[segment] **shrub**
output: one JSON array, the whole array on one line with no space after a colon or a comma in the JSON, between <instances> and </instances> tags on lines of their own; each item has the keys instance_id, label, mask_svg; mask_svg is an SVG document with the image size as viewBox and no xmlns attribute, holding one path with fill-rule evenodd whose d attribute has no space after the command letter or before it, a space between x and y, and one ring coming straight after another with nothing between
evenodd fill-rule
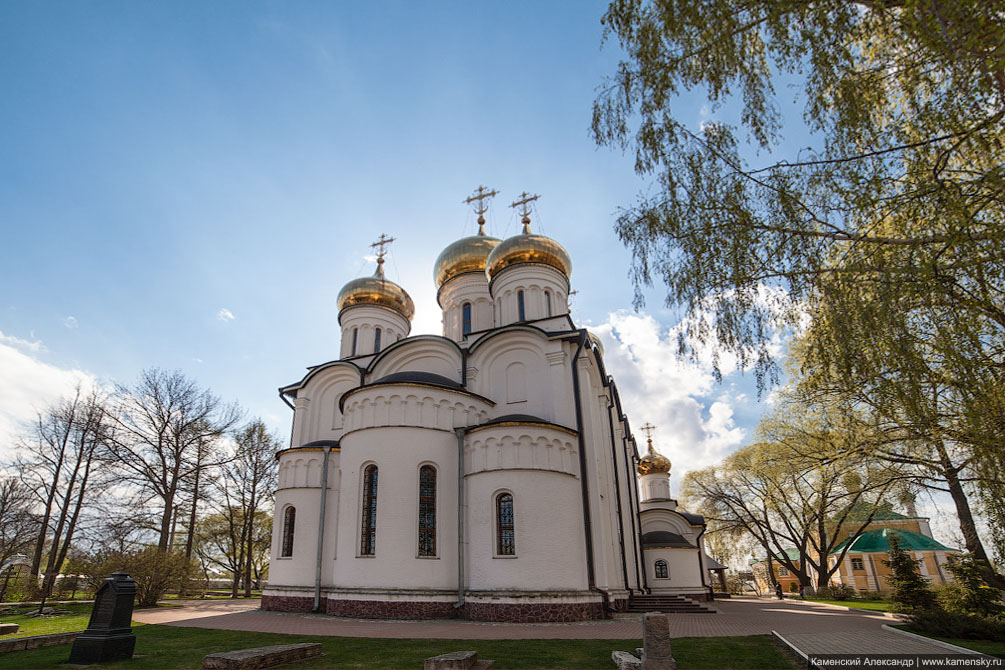
<instances>
[{"instance_id":1,"label":"shrub","mask_svg":"<svg viewBox=\"0 0 1005 670\"><path fill-rule=\"evenodd\" d=\"M985 618L1001 617L1005 612L1005 607L1002 603L1002 590L987 585L983 578L981 567L970 554L965 554L945 565L954 577L953 582L946 585L938 592L938 602L946 611L959 614L967 614Z\"/></svg>"},{"instance_id":2,"label":"shrub","mask_svg":"<svg viewBox=\"0 0 1005 670\"><path fill-rule=\"evenodd\" d=\"M882 561L893 570L888 579L890 587L889 599L893 604L892 610L902 612L910 612L933 609L936 604L935 595L924 578L920 574L917 563L911 555L900 547L896 534L891 533L889 539L889 559Z\"/></svg>"},{"instance_id":3,"label":"shrub","mask_svg":"<svg viewBox=\"0 0 1005 670\"><path fill-rule=\"evenodd\" d=\"M140 551L127 553L119 552L101 552L82 564L82 573L92 588L96 589L104 579L114 572L121 571L128 573L135 581L137 593L135 604L139 607L153 607L169 588L177 585L189 569L189 562L183 554L163 552L156 547L148 547Z\"/></svg>"},{"instance_id":4,"label":"shrub","mask_svg":"<svg viewBox=\"0 0 1005 670\"><path fill-rule=\"evenodd\" d=\"M936 610L916 611L910 614L906 621L910 628L927 634L944 637L1005 642L1005 622L992 620L970 615Z\"/></svg>"},{"instance_id":5,"label":"shrub","mask_svg":"<svg viewBox=\"0 0 1005 670\"><path fill-rule=\"evenodd\" d=\"M850 585L839 583L826 586L818 587L816 591L815 597L824 600L835 600L842 601L851 599L856 596L856 592Z\"/></svg>"}]
</instances>

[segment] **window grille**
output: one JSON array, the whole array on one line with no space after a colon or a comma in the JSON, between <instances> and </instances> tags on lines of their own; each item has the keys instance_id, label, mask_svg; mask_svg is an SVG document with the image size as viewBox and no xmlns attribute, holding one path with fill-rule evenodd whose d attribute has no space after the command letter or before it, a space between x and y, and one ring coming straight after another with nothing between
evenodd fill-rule
<instances>
[{"instance_id":1,"label":"window grille","mask_svg":"<svg viewBox=\"0 0 1005 670\"><path fill-rule=\"evenodd\" d=\"M655 577L665 579L669 578L667 561L663 560L657 560L655 563Z\"/></svg>"},{"instance_id":2,"label":"window grille","mask_svg":"<svg viewBox=\"0 0 1005 670\"><path fill-rule=\"evenodd\" d=\"M371 464L364 470L364 477L362 515L361 542L360 555L375 555L376 516L377 504L378 470L377 466Z\"/></svg>"},{"instance_id":3,"label":"window grille","mask_svg":"<svg viewBox=\"0 0 1005 670\"><path fill-rule=\"evenodd\" d=\"M434 467L426 465L419 469L419 521L418 552L419 556L436 556L436 471Z\"/></svg>"},{"instance_id":4,"label":"window grille","mask_svg":"<svg viewBox=\"0 0 1005 670\"><path fill-rule=\"evenodd\" d=\"M281 557L292 557L293 553L293 548L295 528L295 507L290 506L286 508L284 516L282 549L281 553Z\"/></svg>"},{"instance_id":5,"label":"window grille","mask_svg":"<svg viewBox=\"0 0 1005 670\"><path fill-rule=\"evenodd\" d=\"M497 496L496 501L497 533L497 554L506 556L515 555L515 541L513 496L509 493L502 493Z\"/></svg>"},{"instance_id":6,"label":"window grille","mask_svg":"<svg viewBox=\"0 0 1005 670\"><path fill-rule=\"evenodd\" d=\"M471 308L472 310L471 303L464 303L462 307L462 334L466 336L471 333L472 329Z\"/></svg>"}]
</instances>

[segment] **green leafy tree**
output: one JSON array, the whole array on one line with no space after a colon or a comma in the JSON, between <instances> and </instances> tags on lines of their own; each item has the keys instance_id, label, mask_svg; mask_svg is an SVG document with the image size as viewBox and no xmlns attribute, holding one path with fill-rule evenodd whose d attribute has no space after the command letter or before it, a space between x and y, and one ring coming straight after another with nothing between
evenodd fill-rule
<instances>
[{"instance_id":1,"label":"green leafy tree","mask_svg":"<svg viewBox=\"0 0 1005 670\"><path fill-rule=\"evenodd\" d=\"M938 595L938 602L946 610L953 613L973 615L988 618L998 618L1005 614L1002 591L985 583L981 566L968 553L955 558L946 566L953 576L953 581L941 589Z\"/></svg>"},{"instance_id":2,"label":"green leafy tree","mask_svg":"<svg viewBox=\"0 0 1005 670\"><path fill-rule=\"evenodd\" d=\"M968 548L982 564L988 583L1005 584L987 563L961 490L967 479L992 492L982 499L993 502L1004 489L1000 469L985 465L1000 451L1005 395L1005 247L1005 17L996 1L904 0L775 0L755 4L738 0L613 0L603 20L627 54L594 103L593 133L599 143L633 149L638 173L651 182L649 194L619 214L616 230L632 252L638 304L644 287L658 279L667 287L667 302L689 309L682 346L693 354L711 345L734 352L743 364L754 364L761 385L774 381L778 371L770 345L777 328L805 330L805 364L864 396L884 422L897 426L896 441L925 448L924 458L946 473ZM809 139L800 146L790 131L796 112L784 113L774 89L779 80L796 93ZM686 90L705 93L713 116L699 124L692 102L680 103ZM1005 523L1005 515L987 515L992 524Z\"/></svg>"},{"instance_id":3,"label":"green leafy tree","mask_svg":"<svg viewBox=\"0 0 1005 670\"><path fill-rule=\"evenodd\" d=\"M889 599L899 611L906 612L933 609L936 604L935 594L929 586L928 582L921 576L916 560L906 551L900 547L899 541L895 533L890 533L888 559L882 560L892 570L892 574L887 578L890 586Z\"/></svg>"}]
</instances>

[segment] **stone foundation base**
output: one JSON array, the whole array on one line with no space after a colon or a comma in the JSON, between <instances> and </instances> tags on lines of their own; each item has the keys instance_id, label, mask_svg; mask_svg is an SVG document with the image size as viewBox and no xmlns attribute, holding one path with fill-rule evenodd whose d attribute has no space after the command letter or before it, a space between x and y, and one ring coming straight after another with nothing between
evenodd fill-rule
<instances>
[{"instance_id":1,"label":"stone foundation base","mask_svg":"<svg viewBox=\"0 0 1005 670\"><path fill-rule=\"evenodd\" d=\"M264 610L286 612L309 612L313 610L314 601L312 597L290 596L263 595L261 607Z\"/></svg>"},{"instance_id":2,"label":"stone foundation base","mask_svg":"<svg viewBox=\"0 0 1005 670\"><path fill-rule=\"evenodd\" d=\"M485 621L535 623L569 622L586 620L605 619L602 602L556 603L500 603L467 601L462 608L464 618L476 621Z\"/></svg>"},{"instance_id":3,"label":"stone foundation base","mask_svg":"<svg viewBox=\"0 0 1005 670\"><path fill-rule=\"evenodd\" d=\"M458 615L453 602L415 601L348 600L338 599L328 599L326 603L326 613L330 615L359 618L390 619L413 619L454 618Z\"/></svg>"},{"instance_id":4,"label":"stone foundation base","mask_svg":"<svg viewBox=\"0 0 1005 670\"><path fill-rule=\"evenodd\" d=\"M325 614L334 616L375 619L418 619L459 618L477 621L512 622L517 623L550 623L605 619L604 605L599 601L555 602L541 601L535 598L504 598L504 602L473 597L467 600L461 608L454 608L455 601L359 599L338 598L328 594L323 601ZM310 612L313 608L313 597L286 595L262 595L262 610L289 612ZM628 605L628 600L617 599L609 602L616 611L624 611Z\"/></svg>"}]
</instances>

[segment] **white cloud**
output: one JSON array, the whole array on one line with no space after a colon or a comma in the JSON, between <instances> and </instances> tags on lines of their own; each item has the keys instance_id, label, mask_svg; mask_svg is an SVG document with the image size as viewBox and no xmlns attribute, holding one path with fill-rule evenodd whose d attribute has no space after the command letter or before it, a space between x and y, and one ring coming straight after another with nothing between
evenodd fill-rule
<instances>
[{"instance_id":1,"label":"white cloud","mask_svg":"<svg viewBox=\"0 0 1005 670\"><path fill-rule=\"evenodd\" d=\"M624 410L636 432L646 421L655 424L654 445L673 462L675 480L686 471L711 465L741 445L745 435L744 430L734 424L734 405L748 401L744 393L731 397L728 391L719 393L714 399L708 397L723 388L715 380L710 362L705 356L694 362L678 358L677 329L663 328L652 316L619 312L609 315L607 322L591 329L604 343L606 368L616 381ZM723 375L736 371L735 361L719 359ZM644 434L636 434L641 449L645 448Z\"/></svg>"},{"instance_id":2,"label":"white cloud","mask_svg":"<svg viewBox=\"0 0 1005 670\"><path fill-rule=\"evenodd\" d=\"M36 412L60 397L72 393L77 384L86 389L96 385L96 379L86 372L74 369L63 369L38 360L38 354L46 350L41 342L24 340L0 333L0 461L11 457L13 441L26 422L30 422L35 418Z\"/></svg>"},{"instance_id":3,"label":"white cloud","mask_svg":"<svg viewBox=\"0 0 1005 670\"><path fill-rule=\"evenodd\" d=\"M204 360L200 358L196 357L191 359L193 360L192 361L198 364L203 364L204 362Z\"/></svg>"},{"instance_id":4,"label":"white cloud","mask_svg":"<svg viewBox=\"0 0 1005 670\"><path fill-rule=\"evenodd\" d=\"M225 308L221 308L217 314L217 318L224 322L234 321L236 317L234 315L229 309Z\"/></svg>"},{"instance_id":5,"label":"white cloud","mask_svg":"<svg viewBox=\"0 0 1005 670\"><path fill-rule=\"evenodd\" d=\"M66 328L71 329L77 329L79 326L78 320L72 315L63 319L63 324Z\"/></svg>"}]
</instances>

